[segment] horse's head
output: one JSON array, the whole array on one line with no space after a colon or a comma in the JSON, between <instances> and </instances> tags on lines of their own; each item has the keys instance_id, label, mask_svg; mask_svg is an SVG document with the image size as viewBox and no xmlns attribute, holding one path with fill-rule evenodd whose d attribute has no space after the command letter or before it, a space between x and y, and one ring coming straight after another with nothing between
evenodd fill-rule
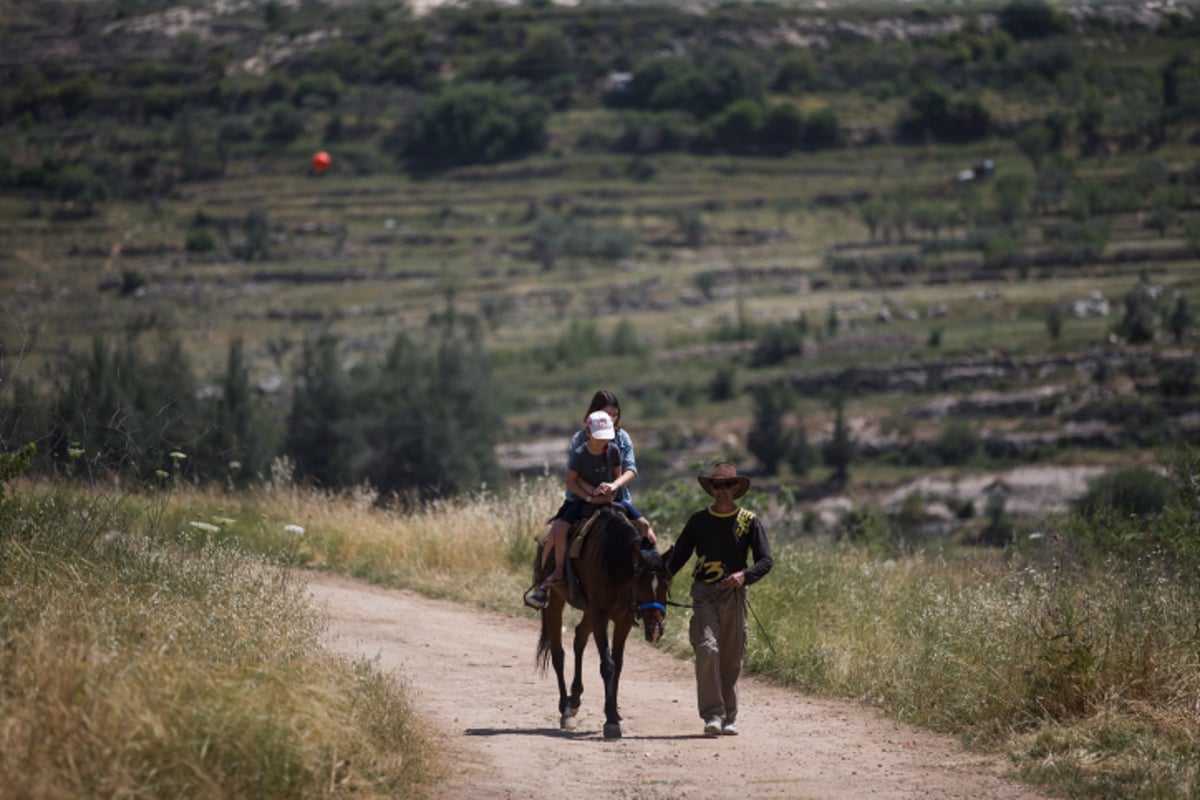
<instances>
[{"instance_id":1,"label":"horse's head","mask_svg":"<svg viewBox=\"0 0 1200 800\"><path fill-rule=\"evenodd\" d=\"M633 595L633 618L644 623L646 641L656 643L662 636L672 576L662 555L655 550L638 550L635 556Z\"/></svg>"}]
</instances>

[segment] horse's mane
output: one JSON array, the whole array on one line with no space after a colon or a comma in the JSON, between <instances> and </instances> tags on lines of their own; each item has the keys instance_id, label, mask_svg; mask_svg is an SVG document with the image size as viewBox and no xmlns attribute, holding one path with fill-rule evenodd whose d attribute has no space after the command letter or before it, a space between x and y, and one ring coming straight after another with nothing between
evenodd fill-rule
<instances>
[{"instance_id":1,"label":"horse's mane","mask_svg":"<svg viewBox=\"0 0 1200 800\"><path fill-rule=\"evenodd\" d=\"M632 561L630 557L631 551L640 543L641 535L631 522L621 513L610 507L604 507L600 511L605 517L597 520L598 524L593 531L593 535L599 534L600 562L605 573L615 578L624 578L632 575Z\"/></svg>"}]
</instances>

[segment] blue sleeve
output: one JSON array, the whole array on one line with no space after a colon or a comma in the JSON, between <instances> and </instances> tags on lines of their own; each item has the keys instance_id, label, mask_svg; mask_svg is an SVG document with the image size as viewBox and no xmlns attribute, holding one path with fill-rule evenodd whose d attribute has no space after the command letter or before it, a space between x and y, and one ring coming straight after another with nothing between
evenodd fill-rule
<instances>
[{"instance_id":1,"label":"blue sleeve","mask_svg":"<svg viewBox=\"0 0 1200 800\"><path fill-rule=\"evenodd\" d=\"M617 449L621 459L620 463L622 471L630 471L637 475L637 466L631 437L622 429L617 431L616 439ZM624 502L632 502L632 496L628 485L623 485L618 493L617 499Z\"/></svg>"},{"instance_id":2,"label":"blue sleeve","mask_svg":"<svg viewBox=\"0 0 1200 800\"><path fill-rule=\"evenodd\" d=\"M618 449L621 454L621 466L623 471L630 471L637 473L636 459L632 440L627 432L622 429L617 432L617 443Z\"/></svg>"}]
</instances>

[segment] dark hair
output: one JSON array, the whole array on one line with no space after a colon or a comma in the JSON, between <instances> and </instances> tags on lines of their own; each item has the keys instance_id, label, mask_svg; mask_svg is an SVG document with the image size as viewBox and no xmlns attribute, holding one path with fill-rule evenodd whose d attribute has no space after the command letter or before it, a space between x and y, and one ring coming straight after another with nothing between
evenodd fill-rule
<instances>
[{"instance_id":1,"label":"dark hair","mask_svg":"<svg viewBox=\"0 0 1200 800\"><path fill-rule=\"evenodd\" d=\"M602 389L596 392L592 399L587 412L585 414L585 418L596 411L604 410L607 406L614 406L620 415L620 404L616 395L612 391ZM619 420L614 420L615 424Z\"/></svg>"}]
</instances>

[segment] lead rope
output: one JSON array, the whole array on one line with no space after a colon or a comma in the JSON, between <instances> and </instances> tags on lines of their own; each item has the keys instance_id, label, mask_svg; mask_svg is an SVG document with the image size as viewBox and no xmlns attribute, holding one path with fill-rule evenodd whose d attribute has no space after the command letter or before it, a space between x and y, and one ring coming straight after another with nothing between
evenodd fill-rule
<instances>
[{"instance_id":1,"label":"lead rope","mask_svg":"<svg viewBox=\"0 0 1200 800\"><path fill-rule=\"evenodd\" d=\"M766 642L768 647L773 655L775 652L773 645L764 627L751 606L749 601L748 592L746 593L746 604L757 625L761 635Z\"/></svg>"}]
</instances>

